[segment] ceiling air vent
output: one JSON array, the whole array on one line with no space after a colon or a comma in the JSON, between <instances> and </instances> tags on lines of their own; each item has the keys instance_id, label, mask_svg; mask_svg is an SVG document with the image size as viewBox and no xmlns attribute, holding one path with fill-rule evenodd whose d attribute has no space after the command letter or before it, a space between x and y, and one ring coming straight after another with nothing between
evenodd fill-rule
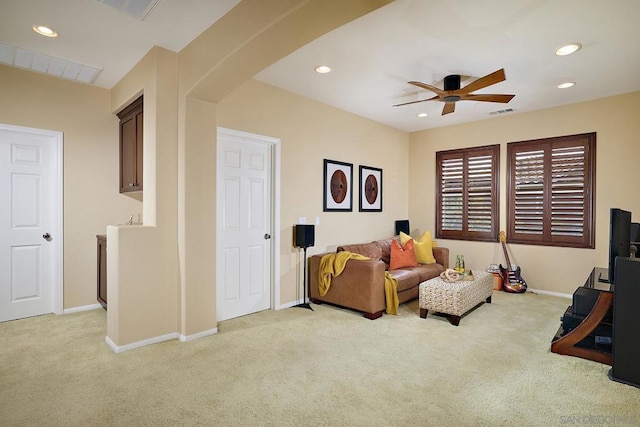
<instances>
[{"instance_id":1,"label":"ceiling air vent","mask_svg":"<svg viewBox=\"0 0 640 427\"><path fill-rule=\"evenodd\" d=\"M102 68L70 61L46 55L0 42L0 62L9 65L55 76L90 84L93 84L102 72Z\"/></svg>"},{"instance_id":2,"label":"ceiling air vent","mask_svg":"<svg viewBox=\"0 0 640 427\"><path fill-rule=\"evenodd\" d=\"M144 21L150 13L161 0L98 0L99 2L115 8L125 13L142 21Z\"/></svg>"},{"instance_id":3,"label":"ceiling air vent","mask_svg":"<svg viewBox=\"0 0 640 427\"><path fill-rule=\"evenodd\" d=\"M508 109L504 109L495 111L488 113L491 115L501 114L508 113L515 111L513 108L506 108Z\"/></svg>"}]
</instances>

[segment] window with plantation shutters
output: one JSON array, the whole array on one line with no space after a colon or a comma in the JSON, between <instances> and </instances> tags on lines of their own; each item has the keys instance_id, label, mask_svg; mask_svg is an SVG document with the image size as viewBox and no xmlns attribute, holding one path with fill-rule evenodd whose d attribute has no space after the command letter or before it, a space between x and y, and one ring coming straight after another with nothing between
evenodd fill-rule
<instances>
[{"instance_id":1,"label":"window with plantation shutters","mask_svg":"<svg viewBox=\"0 0 640 427\"><path fill-rule=\"evenodd\" d=\"M507 211L508 231L507 241L514 243L534 244L586 248L594 248L595 241L593 204L595 199L595 149L596 133L583 134L511 143L507 144L508 189Z\"/></svg>"},{"instance_id":2,"label":"window with plantation shutters","mask_svg":"<svg viewBox=\"0 0 640 427\"><path fill-rule=\"evenodd\" d=\"M458 150L441 151L436 153L437 187L436 237L441 238L468 240L496 241L498 233L498 178L500 145L494 145Z\"/></svg>"}]
</instances>

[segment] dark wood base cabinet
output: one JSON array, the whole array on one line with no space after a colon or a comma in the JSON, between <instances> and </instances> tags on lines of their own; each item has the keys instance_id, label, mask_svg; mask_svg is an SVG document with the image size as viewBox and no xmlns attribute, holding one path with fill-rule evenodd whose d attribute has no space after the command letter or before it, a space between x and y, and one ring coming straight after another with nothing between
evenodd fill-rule
<instances>
[{"instance_id":1,"label":"dark wood base cabinet","mask_svg":"<svg viewBox=\"0 0 640 427\"><path fill-rule=\"evenodd\" d=\"M107 308L107 255L106 250L107 246L106 235L97 235L97 299L106 311Z\"/></svg>"}]
</instances>

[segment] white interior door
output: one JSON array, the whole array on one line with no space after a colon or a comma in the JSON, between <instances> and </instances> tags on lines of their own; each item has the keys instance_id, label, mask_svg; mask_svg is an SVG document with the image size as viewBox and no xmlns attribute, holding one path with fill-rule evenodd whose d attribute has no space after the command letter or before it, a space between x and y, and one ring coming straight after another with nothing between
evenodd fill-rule
<instances>
[{"instance_id":1,"label":"white interior door","mask_svg":"<svg viewBox=\"0 0 640 427\"><path fill-rule=\"evenodd\" d=\"M272 152L271 145L254 138L250 134L218 132L217 151L217 266L216 312L218 321L229 319L271 308L272 246L271 234L272 196Z\"/></svg>"},{"instance_id":2,"label":"white interior door","mask_svg":"<svg viewBox=\"0 0 640 427\"><path fill-rule=\"evenodd\" d=\"M61 148L61 133L0 125L0 322L60 311L58 304L59 269L58 260L61 260L61 226L59 222L59 201L61 178L58 173L58 164Z\"/></svg>"}]
</instances>

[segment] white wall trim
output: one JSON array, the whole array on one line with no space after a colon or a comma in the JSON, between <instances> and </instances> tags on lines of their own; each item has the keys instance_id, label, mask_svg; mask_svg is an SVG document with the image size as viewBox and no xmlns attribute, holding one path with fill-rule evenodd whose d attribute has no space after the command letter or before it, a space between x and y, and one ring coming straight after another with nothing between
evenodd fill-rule
<instances>
[{"instance_id":1,"label":"white wall trim","mask_svg":"<svg viewBox=\"0 0 640 427\"><path fill-rule=\"evenodd\" d=\"M218 328L217 327L212 329L200 332L190 335L186 335L180 334L179 338L181 342L188 342L201 338L212 335L217 334L218 330Z\"/></svg>"},{"instance_id":2,"label":"white wall trim","mask_svg":"<svg viewBox=\"0 0 640 427\"><path fill-rule=\"evenodd\" d=\"M176 332L155 337L132 343L121 346L116 345L109 337L105 337L105 342L111 349L114 353L118 353L162 342L177 339L183 342L188 342L211 335L217 334L218 330L217 327L209 330L186 336Z\"/></svg>"},{"instance_id":3,"label":"white wall trim","mask_svg":"<svg viewBox=\"0 0 640 427\"><path fill-rule=\"evenodd\" d=\"M111 348L114 353L119 353L130 350L153 344L175 339L179 339L179 334L176 332L167 334L155 337L132 343L121 346L116 345L108 336L105 339L106 344Z\"/></svg>"},{"instance_id":4,"label":"white wall trim","mask_svg":"<svg viewBox=\"0 0 640 427\"><path fill-rule=\"evenodd\" d=\"M549 291L529 288L528 291L530 291L533 293L537 294L554 296L563 298L572 299L572 295L571 294L567 294Z\"/></svg>"},{"instance_id":5,"label":"white wall trim","mask_svg":"<svg viewBox=\"0 0 640 427\"><path fill-rule=\"evenodd\" d=\"M297 300L296 300L283 304L280 305L275 309L278 310L294 307L298 305L303 303L303 299L301 298Z\"/></svg>"},{"instance_id":6,"label":"white wall trim","mask_svg":"<svg viewBox=\"0 0 640 427\"><path fill-rule=\"evenodd\" d=\"M103 308L102 307L99 303L88 305L83 306L79 306L66 309L64 309L62 314L68 314L86 311Z\"/></svg>"},{"instance_id":7,"label":"white wall trim","mask_svg":"<svg viewBox=\"0 0 640 427\"><path fill-rule=\"evenodd\" d=\"M280 192L281 182L281 139L222 127L217 127L217 138L224 137L246 141L267 143L272 147L271 153L273 157L272 182L273 205L272 210L272 227L271 238L272 246L271 269L272 273L271 282L272 282L271 309L276 310L280 308L280 249L280 206L281 196ZM219 247L216 243L216 253L219 253Z\"/></svg>"}]
</instances>

